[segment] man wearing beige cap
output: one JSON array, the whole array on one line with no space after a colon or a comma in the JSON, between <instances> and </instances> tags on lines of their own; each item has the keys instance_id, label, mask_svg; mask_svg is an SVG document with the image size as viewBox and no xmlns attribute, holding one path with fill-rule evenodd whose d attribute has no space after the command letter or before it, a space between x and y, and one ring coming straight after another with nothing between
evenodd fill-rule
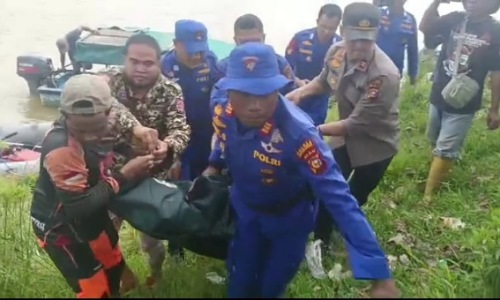
<instances>
[{"instance_id":1,"label":"man wearing beige cap","mask_svg":"<svg viewBox=\"0 0 500 300\"><path fill-rule=\"evenodd\" d=\"M357 2L346 6L342 18L341 33L344 40L332 46L325 57L325 63L322 73L308 84L287 95L288 98L296 103L309 96L329 92L337 98L340 120L318 126L318 130L325 136L333 136L334 157L346 179L353 172L350 182L351 192L361 206L367 202L369 194L377 187L392 159L398 151L399 137L399 116L398 103L400 79L399 71L392 61L376 44L380 15L378 8L372 4ZM331 217L320 207L316 237L328 244L332 226Z\"/></svg>"},{"instance_id":2,"label":"man wearing beige cap","mask_svg":"<svg viewBox=\"0 0 500 300\"><path fill-rule=\"evenodd\" d=\"M55 122L42 143L41 166L31 205L31 219L39 244L46 252L79 298L107 298L119 295L120 279L125 263L118 245L118 235L108 214L106 204L129 183L143 178L154 165L156 159L165 154L163 149L157 149L158 141L156 131L142 126L126 109L113 98L106 82L96 75L83 74L72 77L66 84L61 97L61 118ZM151 153L131 160L118 171L110 171L111 151L117 139L129 139L132 135L150 148Z\"/></svg>"}]
</instances>

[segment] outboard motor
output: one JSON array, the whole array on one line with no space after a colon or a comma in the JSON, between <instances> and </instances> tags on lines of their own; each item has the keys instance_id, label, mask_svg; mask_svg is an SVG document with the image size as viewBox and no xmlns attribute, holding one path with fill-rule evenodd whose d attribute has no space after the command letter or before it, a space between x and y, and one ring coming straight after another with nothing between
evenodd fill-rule
<instances>
[{"instance_id":1,"label":"outboard motor","mask_svg":"<svg viewBox=\"0 0 500 300\"><path fill-rule=\"evenodd\" d=\"M42 85L44 80L54 71L53 63L51 58L39 55L33 54L35 55L25 55L17 57L17 74L26 80L28 84L31 97L32 96L38 96L38 87Z\"/></svg>"}]
</instances>

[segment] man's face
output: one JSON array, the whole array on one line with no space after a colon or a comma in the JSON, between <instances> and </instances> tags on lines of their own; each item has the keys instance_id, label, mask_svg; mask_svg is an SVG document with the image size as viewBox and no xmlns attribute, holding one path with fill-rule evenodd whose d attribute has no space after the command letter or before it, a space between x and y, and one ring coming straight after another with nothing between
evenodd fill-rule
<instances>
[{"instance_id":1,"label":"man's face","mask_svg":"<svg viewBox=\"0 0 500 300\"><path fill-rule=\"evenodd\" d=\"M323 14L317 21L317 32L321 40L332 40L336 32L340 22L340 18L336 17L329 18L327 15Z\"/></svg>"},{"instance_id":2,"label":"man's face","mask_svg":"<svg viewBox=\"0 0 500 300\"><path fill-rule=\"evenodd\" d=\"M191 54L187 51L184 43L179 41L174 41L174 45L177 56L182 64L185 66L189 68L193 68L199 66L204 60L205 54L204 52L200 52L192 54Z\"/></svg>"},{"instance_id":3,"label":"man's face","mask_svg":"<svg viewBox=\"0 0 500 300\"><path fill-rule=\"evenodd\" d=\"M237 45L240 45L249 42L257 42L264 43L265 39L265 34L257 29L250 29L246 30L237 30L235 33L234 40Z\"/></svg>"},{"instance_id":4,"label":"man's face","mask_svg":"<svg viewBox=\"0 0 500 300\"><path fill-rule=\"evenodd\" d=\"M131 44L125 57L124 72L125 78L132 87L141 88L152 86L156 81L160 74L159 58L154 48L144 44Z\"/></svg>"},{"instance_id":5,"label":"man's face","mask_svg":"<svg viewBox=\"0 0 500 300\"><path fill-rule=\"evenodd\" d=\"M493 9L498 5L498 0L464 0L463 5L468 15L472 17L479 17L486 16L493 13Z\"/></svg>"},{"instance_id":6,"label":"man's face","mask_svg":"<svg viewBox=\"0 0 500 300\"><path fill-rule=\"evenodd\" d=\"M255 128L263 126L272 116L277 108L279 97L278 91L265 96L257 96L235 91L229 91L229 100L235 115L243 126Z\"/></svg>"},{"instance_id":7,"label":"man's face","mask_svg":"<svg viewBox=\"0 0 500 300\"><path fill-rule=\"evenodd\" d=\"M68 130L73 137L79 142L83 145L94 145L99 143L102 139L109 132L108 119L109 113L101 113L93 115L65 115L66 125Z\"/></svg>"},{"instance_id":8,"label":"man's face","mask_svg":"<svg viewBox=\"0 0 500 300\"><path fill-rule=\"evenodd\" d=\"M390 3L392 7L399 8L403 8L405 4L406 0L393 0L389 2L393 2L391 3Z\"/></svg>"},{"instance_id":9,"label":"man's face","mask_svg":"<svg viewBox=\"0 0 500 300\"><path fill-rule=\"evenodd\" d=\"M351 40L345 42L346 54L349 61L354 62L358 62L364 60L368 60L373 52L375 42L371 40Z\"/></svg>"}]
</instances>

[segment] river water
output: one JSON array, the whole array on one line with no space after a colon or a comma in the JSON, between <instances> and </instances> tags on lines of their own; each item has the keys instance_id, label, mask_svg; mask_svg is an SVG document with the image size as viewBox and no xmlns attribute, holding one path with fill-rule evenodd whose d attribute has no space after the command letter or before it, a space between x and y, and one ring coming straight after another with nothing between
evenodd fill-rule
<instances>
[{"instance_id":1,"label":"river water","mask_svg":"<svg viewBox=\"0 0 500 300\"><path fill-rule=\"evenodd\" d=\"M0 0L0 68L0 124L40 120L53 120L57 115L57 110L43 107L38 99L30 99L26 82L16 75L16 56L32 52L42 53L53 58L55 66L59 66L57 50L55 44L56 39L77 26L86 25L91 27L108 26L131 26L148 27L164 31L172 31L174 23L177 19L188 18L203 22L208 28L210 38L232 41L233 22L240 15L247 13L254 13L262 19L265 27L267 42L275 47L277 52L283 54L288 41L296 31L314 26L316 15L321 5L331 2L344 6L353 1L345 0L332 1L318 0L218 0L214 1L198 0L179 1L175 0L105 0L71 0L65 1L43 0ZM430 0L408 0L406 7L419 21ZM460 6L444 4L441 12L444 13Z\"/></svg>"}]
</instances>

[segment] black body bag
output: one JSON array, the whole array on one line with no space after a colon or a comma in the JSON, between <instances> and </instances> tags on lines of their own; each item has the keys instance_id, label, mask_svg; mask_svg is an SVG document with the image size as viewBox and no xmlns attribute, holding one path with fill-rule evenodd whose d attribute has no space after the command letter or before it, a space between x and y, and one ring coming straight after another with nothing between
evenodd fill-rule
<instances>
[{"instance_id":1,"label":"black body bag","mask_svg":"<svg viewBox=\"0 0 500 300\"><path fill-rule=\"evenodd\" d=\"M184 248L200 255L221 259L226 259L229 243L234 233L234 215L230 204L229 193L230 179L225 176L201 176L192 181L180 181L168 182L150 178L146 179L118 196L109 203L109 210L125 220L134 228L155 238L163 240L177 239Z\"/></svg>"}]
</instances>

